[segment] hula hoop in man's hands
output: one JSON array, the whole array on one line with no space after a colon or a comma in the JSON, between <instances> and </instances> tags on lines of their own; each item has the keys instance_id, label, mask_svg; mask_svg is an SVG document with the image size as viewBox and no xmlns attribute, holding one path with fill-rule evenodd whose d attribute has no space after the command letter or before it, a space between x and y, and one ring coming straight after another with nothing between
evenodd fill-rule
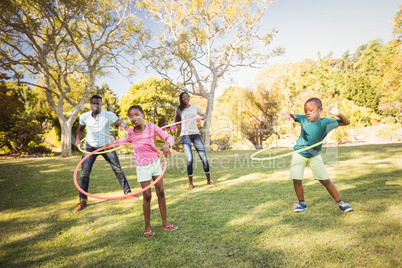
<instances>
[{"instance_id":1,"label":"hula hoop in man's hands","mask_svg":"<svg viewBox=\"0 0 402 268\"><path fill-rule=\"evenodd\" d=\"M96 153L93 154L103 154L115 151L119 149L120 147L121 149L121 146L117 146L116 148L104 151L100 151L96 150ZM81 152L86 154L90 154L91 152L84 151L79 144L77 147ZM82 142L86 139L85 138L80 141Z\"/></svg>"},{"instance_id":2,"label":"hula hoop in man's hands","mask_svg":"<svg viewBox=\"0 0 402 268\"><path fill-rule=\"evenodd\" d=\"M108 145L91 152L83 158L81 160L75 168L73 177L74 183L77 189L82 193L90 197L92 197L98 199L103 199L110 200L121 199L136 195L141 193L149 189L157 183L163 176L166 170L167 166L167 162L165 157L161 151L156 148L153 148L163 157L164 161L164 164L163 169L161 175L160 175L149 185L136 192L135 192L125 195L113 197L105 197L93 195L86 192L81 188L80 187L77 182L77 173L80 167L85 160L95 153L108 148L123 145L134 145L131 143L123 143L119 144L113 145Z\"/></svg>"},{"instance_id":3,"label":"hula hoop in man's hands","mask_svg":"<svg viewBox=\"0 0 402 268\"><path fill-rule=\"evenodd\" d=\"M323 143L325 141L323 140L319 142L310 146L288 153L283 154L276 156L265 158L255 158L255 156L265 151L273 148L273 146L263 149L251 155L250 158L253 160L262 161L266 161L284 157L288 156L304 151L308 150L317 146ZM286 144L292 142L296 141L294 140L292 140L281 144L280 145Z\"/></svg>"},{"instance_id":4,"label":"hula hoop in man's hands","mask_svg":"<svg viewBox=\"0 0 402 268\"><path fill-rule=\"evenodd\" d=\"M177 129L181 127L181 126L176 127L172 128L167 128L178 124L179 124L189 121L193 120L197 120L198 123L200 121L204 118L202 117L195 117L190 119L184 120L170 124L160 127L165 131L167 131ZM168 129L165 129L166 128Z\"/></svg>"}]
</instances>

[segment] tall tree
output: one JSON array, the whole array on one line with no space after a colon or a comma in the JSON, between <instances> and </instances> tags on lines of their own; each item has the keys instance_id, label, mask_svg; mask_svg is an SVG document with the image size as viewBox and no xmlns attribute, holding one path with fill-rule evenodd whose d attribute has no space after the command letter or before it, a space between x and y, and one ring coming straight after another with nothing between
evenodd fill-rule
<instances>
[{"instance_id":1,"label":"tall tree","mask_svg":"<svg viewBox=\"0 0 402 268\"><path fill-rule=\"evenodd\" d=\"M9 149L5 150L14 153L26 153L28 145L31 141L38 143L42 142L43 139L42 134L46 131L41 125L46 122L41 122L37 119L43 118L43 113L37 106L37 94L26 85L13 82L8 82L0 81L0 102L1 106L0 111L0 146L4 151L4 147Z\"/></svg>"},{"instance_id":2,"label":"tall tree","mask_svg":"<svg viewBox=\"0 0 402 268\"><path fill-rule=\"evenodd\" d=\"M251 142L257 150L263 147L263 142L269 138L275 131L277 114L279 110L279 94L269 88L265 84L261 83L256 90L234 87L227 88L218 99L224 109L221 114L228 116L233 124L239 128L243 136Z\"/></svg>"},{"instance_id":3,"label":"tall tree","mask_svg":"<svg viewBox=\"0 0 402 268\"><path fill-rule=\"evenodd\" d=\"M128 120L127 112L130 106L135 105L141 105L145 113L146 121L159 126L163 126L172 123L176 109L178 105L178 99L175 88L167 81L153 77L149 77L143 81L135 84L131 86L128 93L121 97L120 106L120 117Z\"/></svg>"},{"instance_id":4,"label":"tall tree","mask_svg":"<svg viewBox=\"0 0 402 268\"><path fill-rule=\"evenodd\" d=\"M102 109L103 109L116 113L119 108L118 101L118 99L116 95L111 88L107 84L103 82L100 86L102 87L96 86L94 94L96 94L102 97L102 105L103 105Z\"/></svg>"},{"instance_id":5,"label":"tall tree","mask_svg":"<svg viewBox=\"0 0 402 268\"><path fill-rule=\"evenodd\" d=\"M277 53L282 53L281 48L271 51L267 48L276 33L275 29L263 36L259 36L258 32L261 20L272 0L224 0L220 1L198 0L143 0L138 2L138 7L144 7L146 12L151 13L151 20L162 27L155 29L155 38L142 54L147 66L153 69L163 78L168 80L176 87L189 93L201 96L207 99L206 115L208 116L203 125L203 137L207 150L210 146L210 138L209 133L213 108L215 92L219 82L228 71L243 67L258 67L266 63L267 59Z\"/></svg>"},{"instance_id":6,"label":"tall tree","mask_svg":"<svg viewBox=\"0 0 402 268\"><path fill-rule=\"evenodd\" d=\"M304 102L301 94L306 91L318 91L320 88L320 82L315 80L311 75L317 67L317 62L308 59L300 62L281 64L277 64L269 68L260 74L258 78L258 83L272 89L280 92L280 102L284 111L295 113Z\"/></svg>"},{"instance_id":7,"label":"tall tree","mask_svg":"<svg viewBox=\"0 0 402 268\"><path fill-rule=\"evenodd\" d=\"M386 46L387 47L386 54L381 55L387 60L381 66L383 75L381 81L381 86L383 97L380 99L379 110L388 115L396 116L395 117L397 121L402 122L402 74L401 69L402 71L402 3L394 19L393 30L394 36L394 40L390 41Z\"/></svg>"},{"instance_id":8,"label":"tall tree","mask_svg":"<svg viewBox=\"0 0 402 268\"><path fill-rule=\"evenodd\" d=\"M399 9L397 13L394 18L393 29L393 33L395 37L396 40L401 41L402 41L402 4L401 4Z\"/></svg>"},{"instance_id":9,"label":"tall tree","mask_svg":"<svg viewBox=\"0 0 402 268\"><path fill-rule=\"evenodd\" d=\"M4 0L0 4L0 59L0 71L12 74L22 82L41 88L45 91L48 105L56 114L62 130L62 156L71 156L71 128L93 89L96 77L101 74L105 74L104 68L116 66L127 47L132 46L137 47L143 37L140 24L131 9L133 1L127 0L84 1L54 0L22 0L18 1ZM82 81L80 94L72 94L69 78L73 78ZM64 108L67 103L74 109L66 114Z\"/></svg>"}]
</instances>

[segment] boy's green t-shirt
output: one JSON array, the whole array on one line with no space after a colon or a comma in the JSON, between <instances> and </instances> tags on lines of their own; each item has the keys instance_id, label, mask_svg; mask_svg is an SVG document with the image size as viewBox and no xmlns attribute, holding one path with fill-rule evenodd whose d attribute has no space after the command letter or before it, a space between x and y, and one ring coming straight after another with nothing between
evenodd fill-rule
<instances>
[{"instance_id":1,"label":"boy's green t-shirt","mask_svg":"<svg viewBox=\"0 0 402 268\"><path fill-rule=\"evenodd\" d=\"M312 122L307 119L305 115L296 114L296 119L295 121L301 123L301 132L299 137L294 147L295 151L315 144L323 140L328 134L332 130L338 127L341 121L340 119L334 119L323 117L325 118L320 118L320 122ZM322 148L322 144L305 151L299 152L299 154L307 158L310 158L318 155Z\"/></svg>"}]
</instances>

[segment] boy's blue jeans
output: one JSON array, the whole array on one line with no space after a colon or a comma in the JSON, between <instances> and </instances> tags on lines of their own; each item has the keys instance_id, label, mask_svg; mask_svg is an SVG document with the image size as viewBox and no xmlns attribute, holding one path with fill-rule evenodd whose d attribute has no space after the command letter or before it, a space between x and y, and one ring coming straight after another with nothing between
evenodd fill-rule
<instances>
[{"instance_id":1,"label":"boy's blue jeans","mask_svg":"<svg viewBox=\"0 0 402 268\"><path fill-rule=\"evenodd\" d=\"M204 171L206 174L210 173L209 165L206 154L204 145L202 140L199 134L196 134L192 135L185 135L181 136L181 140L183 149L187 162L187 172L188 176L193 176L193 157L191 143L193 143L196 150L202 162Z\"/></svg>"},{"instance_id":2,"label":"boy's blue jeans","mask_svg":"<svg viewBox=\"0 0 402 268\"><path fill-rule=\"evenodd\" d=\"M118 157L115 151L103 154L101 154L104 158L110 165L116 176L125 194L131 192L131 190L124 173L120 165ZM99 154L93 154L83 162L81 168L80 183L80 187L86 192L88 192L89 184L89 176L91 172L94 163L98 155ZM85 151L92 152L101 147L92 147L86 142ZM80 200L86 200L87 196L80 192L79 193ZM87 154L84 153L82 156L83 159Z\"/></svg>"}]
</instances>

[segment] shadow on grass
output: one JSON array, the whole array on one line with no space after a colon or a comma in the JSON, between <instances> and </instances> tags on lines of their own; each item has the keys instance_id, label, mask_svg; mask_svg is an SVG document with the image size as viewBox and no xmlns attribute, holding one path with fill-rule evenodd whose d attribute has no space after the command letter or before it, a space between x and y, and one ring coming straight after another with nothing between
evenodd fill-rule
<instances>
[{"instance_id":1,"label":"shadow on grass","mask_svg":"<svg viewBox=\"0 0 402 268\"><path fill-rule=\"evenodd\" d=\"M336 243L321 248L307 240L309 234L315 239L329 232L352 231L351 236L357 241L350 241L351 246L362 247L359 241L369 241L374 236L390 236L400 231L400 223L392 220L372 227L356 228L373 225L372 220L364 219L357 224L350 219L364 212L376 218L389 209L389 203L400 198L401 186L392 182L401 178L400 170L379 170L373 167L373 163L357 159L349 154L362 154L371 158L369 149L349 148L341 151L342 166L333 170L341 179L334 181L343 199L354 207L355 212L346 214L339 210L323 186L306 179L305 194L309 201L309 210L299 214L293 213L291 206L296 199L291 182L288 178L288 158L285 169L233 166L236 160L235 154L231 153L222 155L218 152L211 152L211 157L230 159L232 166L228 169L218 168L212 169L212 176L217 184L214 188L205 184L205 177L200 166L195 170L195 190L187 191L188 179L181 166L176 169L168 169L164 177L168 208L168 221L180 227L173 231L162 230L156 195L153 190L151 222L156 235L150 238L143 238L142 200L132 203L126 200L112 201L96 201L91 198L89 207L80 213L71 213L77 192L72 182L72 173L79 158L61 160L0 162L0 168L7 167L13 174L3 174L0 181L0 191L2 198L0 227L5 239L1 243L0 265L6 267L52 266L65 267L126 267L145 266L184 267L270 267L308 265L310 256L299 256L298 249L292 248L291 243L306 243L318 252L324 248L322 255L340 253L325 263L335 265L352 258L350 254L338 248ZM399 151L393 146L382 148L383 154L378 158L386 167L393 168L393 157ZM90 188L98 190L100 174L108 170L114 176L108 165L98 160L98 171L94 173L98 180L92 180ZM107 185L117 183L117 179L108 175L103 179ZM349 171L355 169L355 160L359 165L358 169L364 171L363 176ZM389 250L386 246L379 244L376 250ZM241 157L246 157L248 152L241 152ZM122 190L117 186L112 187L118 191ZM398 264L395 259L389 263ZM302 232L305 236L299 237Z\"/></svg>"}]
</instances>

